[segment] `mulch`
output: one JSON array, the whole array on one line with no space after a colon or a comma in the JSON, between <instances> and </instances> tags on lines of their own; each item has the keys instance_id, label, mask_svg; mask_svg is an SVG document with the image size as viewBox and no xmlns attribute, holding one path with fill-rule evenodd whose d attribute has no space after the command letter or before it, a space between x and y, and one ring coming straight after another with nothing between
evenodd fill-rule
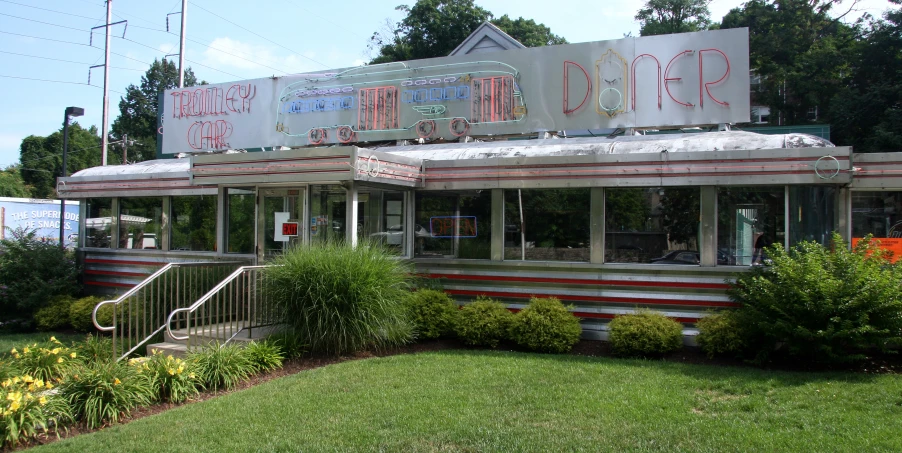
<instances>
[{"instance_id":1,"label":"mulch","mask_svg":"<svg viewBox=\"0 0 902 453\"><path fill-rule=\"evenodd\" d=\"M288 360L284 363L282 368L268 373L255 375L249 380L229 390L209 391L202 392L198 397L182 404L160 403L133 410L130 415L120 418L119 424L126 424L136 420L181 406L207 400L243 390L282 377L296 374L300 372L346 361L405 354L446 350L481 350L481 348L470 348L459 341L442 339L421 342L390 349L375 351L362 351L352 355L336 357L305 357ZM874 374L902 374L902 354L876 355L862 362L843 368L826 368L808 364L800 364L793 362L773 363L765 367L755 367L739 359L719 358L710 358L697 348L686 347L677 352L653 359L679 363L756 368L762 368L771 370L816 372L830 370ZM0 452L17 451L71 437L96 431L104 428L89 429L82 424L75 424L60 432L58 437L54 434L42 435L32 441L21 443L15 448L2 448ZM597 357L615 357L608 342L581 340L573 349L570 354L578 356ZM502 344L498 349L516 351L515 346Z\"/></svg>"}]
</instances>

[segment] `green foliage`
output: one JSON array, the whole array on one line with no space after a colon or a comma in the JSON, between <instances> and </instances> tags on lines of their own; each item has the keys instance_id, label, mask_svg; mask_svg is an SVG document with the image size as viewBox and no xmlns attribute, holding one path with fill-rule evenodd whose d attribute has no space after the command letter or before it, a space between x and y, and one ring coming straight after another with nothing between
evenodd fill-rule
<instances>
[{"instance_id":1,"label":"green foliage","mask_svg":"<svg viewBox=\"0 0 902 453\"><path fill-rule=\"evenodd\" d=\"M517 313L514 317L510 332L511 339L521 346L534 351L553 353L567 353L578 342L582 331L578 318L573 315L557 298L537 298L533 297L528 306Z\"/></svg>"},{"instance_id":2,"label":"green foliage","mask_svg":"<svg viewBox=\"0 0 902 453\"><path fill-rule=\"evenodd\" d=\"M20 167L19 171L24 184L32 187L31 195L37 198L56 198L56 178L62 174L63 134L63 127L46 137L31 135L23 139L20 145ZM87 168L100 165L101 159L99 150L100 144L100 139L97 128L93 126L87 129L82 128L77 122L72 122L68 129L69 138L67 158L67 174L70 175L77 171Z\"/></svg>"},{"instance_id":3,"label":"green foliage","mask_svg":"<svg viewBox=\"0 0 902 453\"><path fill-rule=\"evenodd\" d=\"M265 280L272 302L280 312L281 320L293 328L313 353L342 354L369 348L396 346L410 341L413 329L404 302L409 290L409 266L388 251L371 243L361 243L354 247L339 242L326 242L292 249L274 259L274 266L267 268Z\"/></svg>"},{"instance_id":4,"label":"green foliage","mask_svg":"<svg viewBox=\"0 0 902 453\"><path fill-rule=\"evenodd\" d=\"M35 231L27 231L23 229L16 229L5 239L0 240L0 319L8 319L16 317L25 317L30 319L36 311L46 305L54 296L74 294L79 289L76 280L78 271L71 253L60 249L57 242L48 242L37 238Z\"/></svg>"},{"instance_id":5,"label":"green foliage","mask_svg":"<svg viewBox=\"0 0 902 453\"><path fill-rule=\"evenodd\" d=\"M91 296L76 300L71 305L69 313L69 321L75 330L83 332L91 332L96 330L92 320L92 314L94 309L98 304L106 299L96 296ZM98 322L103 326L111 326L113 321L113 307L109 304L102 307L98 313Z\"/></svg>"},{"instance_id":6,"label":"green foliage","mask_svg":"<svg viewBox=\"0 0 902 453\"><path fill-rule=\"evenodd\" d=\"M199 395L199 388L203 383L195 369L197 365L193 362L176 358L171 355L164 355L157 350L149 357L145 357L130 359L128 363L150 377L154 391L156 392L155 399L167 401L174 403L180 403L190 398Z\"/></svg>"},{"instance_id":7,"label":"green foliage","mask_svg":"<svg viewBox=\"0 0 902 453\"><path fill-rule=\"evenodd\" d=\"M767 253L774 264L738 276L728 291L730 298L743 306L736 312L749 340L749 351L758 363L767 362L774 354L792 359L827 363L843 363L863 358L863 351L872 348L884 349L902 342L902 266L888 265L888 252L882 251L870 236L861 240L851 251L838 234L833 234L831 250L814 242L803 242L787 252L777 245L767 248Z\"/></svg>"},{"instance_id":8,"label":"green foliage","mask_svg":"<svg viewBox=\"0 0 902 453\"><path fill-rule=\"evenodd\" d=\"M618 316L609 323L609 340L613 350L616 354L624 356L654 356L666 354L680 349L682 345L682 326L677 322L659 313L648 310L640 310L635 313Z\"/></svg>"},{"instance_id":9,"label":"green foliage","mask_svg":"<svg viewBox=\"0 0 902 453\"><path fill-rule=\"evenodd\" d=\"M39 434L46 432L56 432L60 425L72 419L71 411L65 399L49 392L54 387L50 382L40 379L36 379L29 375L24 375L4 379L0 385L0 433L3 437L2 444L7 447L17 445L20 441L33 439Z\"/></svg>"},{"instance_id":10,"label":"green foliage","mask_svg":"<svg viewBox=\"0 0 902 453\"><path fill-rule=\"evenodd\" d=\"M282 367L285 357L282 347L277 342L267 340L265 341L252 341L245 346L245 351L248 355L254 367L257 372L268 372Z\"/></svg>"},{"instance_id":11,"label":"green foliage","mask_svg":"<svg viewBox=\"0 0 902 453\"><path fill-rule=\"evenodd\" d=\"M698 31L706 29L711 21L710 12L708 8L709 0L647 0L643 8L638 11L634 19L640 22L640 36L647 36Z\"/></svg>"},{"instance_id":12,"label":"green foliage","mask_svg":"<svg viewBox=\"0 0 902 453\"><path fill-rule=\"evenodd\" d=\"M73 346L82 362L107 361L113 360L113 349L112 340L108 337L97 334L88 334L82 342L74 342Z\"/></svg>"},{"instance_id":13,"label":"green foliage","mask_svg":"<svg viewBox=\"0 0 902 453\"><path fill-rule=\"evenodd\" d=\"M498 18L491 20L491 23L522 44L527 47L537 47L549 45L567 44L567 40L560 36L553 34L549 28L543 24L537 23L532 19L527 19L520 17L514 20L506 14Z\"/></svg>"},{"instance_id":14,"label":"green foliage","mask_svg":"<svg viewBox=\"0 0 902 453\"><path fill-rule=\"evenodd\" d=\"M212 343L199 350L188 355L187 360L194 364L196 374L207 388L214 390L225 389L232 389L243 381L247 381L256 371L256 364L252 361L250 356L245 349L237 345L231 344L220 345Z\"/></svg>"},{"instance_id":15,"label":"green foliage","mask_svg":"<svg viewBox=\"0 0 902 453\"><path fill-rule=\"evenodd\" d=\"M285 357L289 359L301 357L303 355L308 352L309 348L300 335L292 329L287 329L274 334L268 337L267 341L277 345L282 351Z\"/></svg>"},{"instance_id":16,"label":"green foliage","mask_svg":"<svg viewBox=\"0 0 902 453\"><path fill-rule=\"evenodd\" d=\"M53 297L48 305L36 311L34 317L35 323L38 330L48 331L61 329L69 326L69 313L71 305L75 300L72 296L66 295Z\"/></svg>"},{"instance_id":17,"label":"green foliage","mask_svg":"<svg viewBox=\"0 0 902 453\"><path fill-rule=\"evenodd\" d=\"M425 289L421 289L411 294L408 298L411 319L415 326L418 338L423 339L434 339L453 334L455 322L458 311L458 306L449 295L441 291Z\"/></svg>"},{"instance_id":18,"label":"green foliage","mask_svg":"<svg viewBox=\"0 0 902 453\"><path fill-rule=\"evenodd\" d=\"M22 373L47 381L57 381L62 378L77 360L77 352L65 346L53 336L45 343L34 343L29 346L25 346L20 349L14 348L10 351L13 361L12 365Z\"/></svg>"},{"instance_id":19,"label":"green foliage","mask_svg":"<svg viewBox=\"0 0 902 453\"><path fill-rule=\"evenodd\" d=\"M508 332L513 322L513 315L504 304L480 295L475 301L463 306L459 311L455 328L455 332L464 343L473 346L486 346L494 348L503 340L508 339Z\"/></svg>"},{"instance_id":20,"label":"green foliage","mask_svg":"<svg viewBox=\"0 0 902 453\"><path fill-rule=\"evenodd\" d=\"M149 405L154 401L156 394L151 376L140 369L122 362L110 361L102 361L80 364L73 368L67 377L59 386L60 393L70 404L76 419L84 422L89 429L97 428L109 423L117 423L122 415L130 415L131 409Z\"/></svg>"},{"instance_id":21,"label":"green foliage","mask_svg":"<svg viewBox=\"0 0 902 453\"><path fill-rule=\"evenodd\" d=\"M11 165L0 172L0 197L32 198L32 187L28 186L22 178L19 165Z\"/></svg>"},{"instance_id":22,"label":"green foliage","mask_svg":"<svg viewBox=\"0 0 902 453\"><path fill-rule=\"evenodd\" d=\"M745 349L745 340L739 319L734 312L725 311L704 317L697 322L699 333L696 339L699 348L712 358L718 355L738 355Z\"/></svg>"}]
</instances>

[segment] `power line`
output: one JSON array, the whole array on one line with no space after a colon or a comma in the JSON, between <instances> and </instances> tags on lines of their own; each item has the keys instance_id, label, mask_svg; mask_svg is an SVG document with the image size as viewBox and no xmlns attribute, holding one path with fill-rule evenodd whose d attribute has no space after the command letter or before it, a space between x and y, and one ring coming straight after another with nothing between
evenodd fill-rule
<instances>
[{"instance_id":1,"label":"power line","mask_svg":"<svg viewBox=\"0 0 902 453\"><path fill-rule=\"evenodd\" d=\"M67 60L45 57L33 55L4 51L0 50L0 53L2 53L20 56L41 59L76 64L89 65L93 65L94 63ZM111 66L111 68L118 69L136 71L146 71L142 69L127 68L123 67L115 67Z\"/></svg>"},{"instance_id":2,"label":"power line","mask_svg":"<svg viewBox=\"0 0 902 453\"><path fill-rule=\"evenodd\" d=\"M60 14L66 15L66 16L82 18L87 19L94 21L98 20L97 18L89 17L66 12L48 9L20 3L15 2L8 0L0 0L0 2L8 3L24 7Z\"/></svg>"},{"instance_id":3,"label":"power line","mask_svg":"<svg viewBox=\"0 0 902 453\"><path fill-rule=\"evenodd\" d=\"M0 30L0 34L1 33L24 37L34 39L44 40L49 41L74 45L88 47L94 49L99 49L97 48L86 44L74 42L41 37L35 36L16 33L8 32ZM141 63L150 66L151 64L138 59L133 58L126 55L114 52L110 52L114 55ZM154 49L154 50L158 51L158 49Z\"/></svg>"},{"instance_id":4,"label":"power line","mask_svg":"<svg viewBox=\"0 0 902 453\"><path fill-rule=\"evenodd\" d=\"M293 53L301 57L318 64L324 67L328 68L328 66L316 60L301 54L283 45L269 39L236 23L229 20L201 6L194 2L192 5L239 28L243 30L269 42Z\"/></svg>"},{"instance_id":5,"label":"power line","mask_svg":"<svg viewBox=\"0 0 902 453\"><path fill-rule=\"evenodd\" d=\"M54 83L67 84L88 86L96 88L103 88L98 86L85 83L78 82L64 81L44 79L16 76L12 76L0 74L0 77L5 78L18 79L23 80L36 81L50 83ZM109 90L115 93L125 95L125 93L113 90Z\"/></svg>"},{"instance_id":6,"label":"power line","mask_svg":"<svg viewBox=\"0 0 902 453\"><path fill-rule=\"evenodd\" d=\"M195 61L190 60L186 58L185 60L197 65L234 77L240 79L243 77L233 74L229 73L225 71L202 64ZM153 50L159 52L159 50L151 46L126 38L117 37L116 38L131 42L136 44Z\"/></svg>"},{"instance_id":7,"label":"power line","mask_svg":"<svg viewBox=\"0 0 902 453\"><path fill-rule=\"evenodd\" d=\"M0 13L0 16L5 16L27 21L38 23L51 26L84 32L87 32L87 30L75 28L57 24L26 18L8 14Z\"/></svg>"}]
</instances>

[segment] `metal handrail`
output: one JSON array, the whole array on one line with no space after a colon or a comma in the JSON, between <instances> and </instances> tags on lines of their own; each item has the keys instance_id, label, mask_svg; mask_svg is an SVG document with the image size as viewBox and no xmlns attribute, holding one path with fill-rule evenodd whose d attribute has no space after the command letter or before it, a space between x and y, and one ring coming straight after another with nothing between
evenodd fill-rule
<instances>
[{"instance_id":1,"label":"metal handrail","mask_svg":"<svg viewBox=\"0 0 902 453\"><path fill-rule=\"evenodd\" d=\"M199 308L203 307L211 300L236 280L247 272L272 267L271 265L254 265L252 266L243 266L237 269L230 275L215 286L203 296L190 306L173 310L168 317L165 326L167 335L174 340L182 341L189 340L191 336L190 334L182 336L173 332L172 327L173 320L181 313L186 313L186 327L190 333L190 313L196 313ZM242 331L249 328L266 326L271 324L260 324L251 326L246 325L239 328L227 339L223 343L227 343L234 338ZM231 321L237 321L233 319Z\"/></svg>"}]
</instances>

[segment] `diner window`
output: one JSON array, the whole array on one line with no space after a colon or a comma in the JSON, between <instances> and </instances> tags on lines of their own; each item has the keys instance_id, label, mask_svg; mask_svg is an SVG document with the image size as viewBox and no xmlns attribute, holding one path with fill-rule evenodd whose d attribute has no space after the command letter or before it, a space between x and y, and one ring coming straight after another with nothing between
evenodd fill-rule
<instances>
[{"instance_id":1,"label":"diner window","mask_svg":"<svg viewBox=\"0 0 902 453\"><path fill-rule=\"evenodd\" d=\"M902 238L902 191L854 191L852 195L852 241L863 238L869 234L876 238Z\"/></svg>"},{"instance_id":2,"label":"diner window","mask_svg":"<svg viewBox=\"0 0 902 453\"><path fill-rule=\"evenodd\" d=\"M310 185L310 208L311 212L310 223L310 242L341 241L346 240L346 217L347 193L345 189L338 185Z\"/></svg>"},{"instance_id":3,"label":"diner window","mask_svg":"<svg viewBox=\"0 0 902 453\"><path fill-rule=\"evenodd\" d=\"M790 224L789 228L790 238L789 246L793 246L803 241L813 241L826 246L830 241L832 233L835 229L835 204L836 188L827 186L795 186L789 188L790 206Z\"/></svg>"},{"instance_id":4,"label":"diner window","mask_svg":"<svg viewBox=\"0 0 902 453\"><path fill-rule=\"evenodd\" d=\"M96 198L86 200L85 236L84 247L111 248L111 228L113 220L112 207L112 199L108 198Z\"/></svg>"},{"instance_id":5,"label":"diner window","mask_svg":"<svg viewBox=\"0 0 902 453\"><path fill-rule=\"evenodd\" d=\"M120 198L119 227L119 249L162 249L161 240L163 199L159 197L150 197L148 198Z\"/></svg>"},{"instance_id":6,"label":"diner window","mask_svg":"<svg viewBox=\"0 0 902 453\"><path fill-rule=\"evenodd\" d=\"M698 237L699 231L700 189L696 187L654 187L650 188L605 188L605 262L612 263L668 264L699 264Z\"/></svg>"},{"instance_id":7,"label":"diner window","mask_svg":"<svg viewBox=\"0 0 902 453\"><path fill-rule=\"evenodd\" d=\"M362 189L358 196L359 219L363 226L358 232L359 239L367 239L382 245L391 253L404 256L407 250L404 200L404 192L372 189ZM424 237L428 234L423 226L419 226L414 232L415 236Z\"/></svg>"},{"instance_id":8,"label":"diner window","mask_svg":"<svg viewBox=\"0 0 902 453\"><path fill-rule=\"evenodd\" d=\"M504 260L572 261L589 261L590 249L590 188L579 189L523 189L504 191L505 207Z\"/></svg>"},{"instance_id":9,"label":"diner window","mask_svg":"<svg viewBox=\"0 0 902 453\"><path fill-rule=\"evenodd\" d=\"M254 188L227 188L227 240L226 249L228 253L242 253L247 254L254 253L255 209L256 196Z\"/></svg>"},{"instance_id":10,"label":"diner window","mask_svg":"<svg viewBox=\"0 0 902 453\"><path fill-rule=\"evenodd\" d=\"M723 187L718 189L718 209L717 230L718 264L739 265L744 266L762 264L767 258L764 248L772 244L783 244L785 240L785 191L783 187L754 186L756 187Z\"/></svg>"},{"instance_id":11,"label":"diner window","mask_svg":"<svg viewBox=\"0 0 902 453\"><path fill-rule=\"evenodd\" d=\"M491 259L491 191L487 190L454 192L416 192L416 203L414 232L416 257L449 257L467 259Z\"/></svg>"},{"instance_id":12,"label":"diner window","mask_svg":"<svg viewBox=\"0 0 902 453\"><path fill-rule=\"evenodd\" d=\"M190 196L172 197L171 202L170 231L170 250L211 251L215 251L216 235L216 195L200 195L198 196Z\"/></svg>"}]
</instances>

